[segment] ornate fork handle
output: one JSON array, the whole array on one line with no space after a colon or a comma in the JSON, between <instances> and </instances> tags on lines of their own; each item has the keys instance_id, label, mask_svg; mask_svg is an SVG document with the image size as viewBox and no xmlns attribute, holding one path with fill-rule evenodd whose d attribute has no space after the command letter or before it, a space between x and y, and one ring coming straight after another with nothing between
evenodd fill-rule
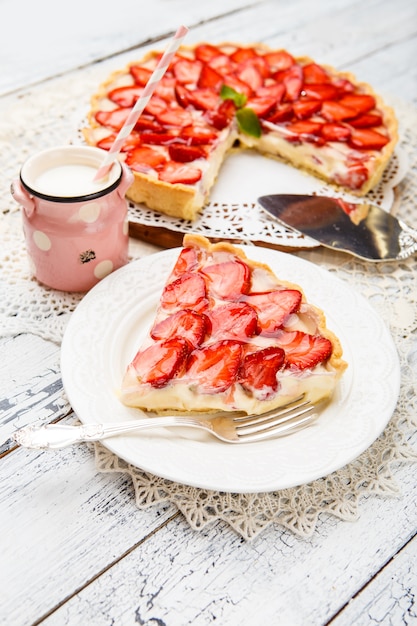
<instances>
[{"instance_id":1,"label":"ornate fork handle","mask_svg":"<svg viewBox=\"0 0 417 626\"><path fill-rule=\"evenodd\" d=\"M179 417L168 416L164 417L139 419L130 422L101 424L84 424L79 426L56 424L40 425L30 425L15 432L12 436L13 440L23 447L38 449L56 449L65 447L76 443L97 441L109 437L129 432L156 427L182 426L196 426L196 419L189 420L185 417L179 421ZM208 421L205 428L210 429Z\"/></svg>"},{"instance_id":2,"label":"ornate fork handle","mask_svg":"<svg viewBox=\"0 0 417 626\"><path fill-rule=\"evenodd\" d=\"M397 257L398 260L405 259L409 257L417 251L417 230L414 229L400 220L399 219L399 223L402 229L399 235L400 251Z\"/></svg>"}]
</instances>

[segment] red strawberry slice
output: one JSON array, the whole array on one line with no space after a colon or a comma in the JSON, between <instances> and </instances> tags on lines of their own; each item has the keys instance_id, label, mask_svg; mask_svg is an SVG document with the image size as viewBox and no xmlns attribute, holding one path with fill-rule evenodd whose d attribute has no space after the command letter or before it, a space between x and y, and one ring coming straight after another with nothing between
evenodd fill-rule
<instances>
[{"instance_id":1,"label":"red strawberry slice","mask_svg":"<svg viewBox=\"0 0 417 626\"><path fill-rule=\"evenodd\" d=\"M368 179L368 172L366 168L362 163L358 162L354 162L348 166L347 171L343 173L339 172L339 173L335 175L335 182L345 187L355 190L360 189L363 185Z\"/></svg>"},{"instance_id":2,"label":"red strawberry slice","mask_svg":"<svg viewBox=\"0 0 417 626\"><path fill-rule=\"evenodd\" d=\"M135 125L135 130L142 131L146 130L158 133L164 132L164 128L151 116L145 115L144 114L140 116Z\"/></svg>"},{"instance_id":3,"label":"red strawberry slice","mask_svg":"<svg viewBox=\"0 0 417 626\"><path fill-rule=\"evenodd\" d=\"M173 72L175 77L180 84L186 84L193 85L197 84L203 65L201 61L195 60L180 59L174 64L173 68Z\"/></svg>"},{"instance_id":4,"label":"red strawberry slice","mask_svg":"<svg viewBox=\"0 0 417 626\"><path fill-rule=\"evenodd\" d=\"M131 109L127 108L118 108L110 111L99 111L95 114L95 118L98 123L113 130L118 131L122 128L130 113Z\"/></svg>"},{"instance_id":5,"label":"red strawberry slice","mask_svg":"<svg viewBox=\"0 0 417 626\"><path fill-rule=\"evenodd\" d=\"M349 121L350 125L356 128L364 128L377 127L383 124L383 119L381 113L366 113L354 119Z\"/></svg>"},{"instance_id":6,"label":"red strawberry slice","mask_svg":"<svg viewBox=\"0 0 417 626\"><path fill-rule=\"evenodd\" d=\"M347 79L343 78L333 79L333 84L337 87L340 92L349 93L351 93L355 91L355 87L352 82L351 82Z\"/></svg>"},{"instance_id":7,"label":"red strawberry slice","mask_svg":"<svg viewBox=\"0 0 417 626\"><path fill-rule=\"evenodd\" d=\"M304 82L307 83L320 84L329 82L330 80L329 74L327 73L325 69L316 63L310 63L303 66L303 74Z\"/></svg>"},{"instance_id":8,"label":"red strawberry slice","mask_svg":"<svg viewBox=\"0 0 417 626\"><path fill-rule=\"evenodd\" d=\"M174 77L164 76L156 87L155 90L155 95L160 97L168 102L172 102L175 96L175 89L176 81Z\"/></svg>"},{"instance_id":9,"label":"red strawberry slice","mask_svg":"<svg viewBox=\"0 0 417 626\"><path fill-rule=\"evenodd\" d=\"M275 83L275 84L261 86L256 92L256 96L261 97L270 97L274 99L277 105L281 102L283 97L285 93L285 88L283 84L279 84Z\"/></svg>"},{"instance_id":10,"label":"red strawberry slice","mask_svg":"<svg viewBox=\"0 0 417 626\"><path fill-rule=\"evenodd\" d=\"M237 260L221 262L205 267L200 271L208 278L208 288L210 295L227 300L235 300L249 292L251 282L251 273L249 268L243 261Z\"/></svg>"},{"instance_id":11,"label":"red strawberry slice","mask_svg":"<svg viewBox=\"0 0 417 626\"><path fill-rule=\"evenodd\" d=\"M241 63L249 59L252 59L257 57L258 56L256 52L253 48L249 47L247 48L239 48L230 55L230 58L236 63Z\"/></svg>"},{"instance_id":12,"label":"red strawberry slice","mask_svg":"<svg viewBox=\"0 0 417 626\"><path fill-rule=\"evenodd\" d=\"M188 272L191 272L197 268L198 264L198 257L197 250L194 248L188 247L190 248L182 248L170 276L171 281L175 279Z\"/></svg>"},{"instance_id":13,"label":"red strawberry slice","mask_svg":"<svg viewBox=\"0 0 417 626\"><path fill-rule=\"evenodd\" d=\"M321 115L328 121L333 122L337 122L351 119L357 116L357 112L352 108L337 101L327 100L322 103Z\"/></svg>"},{"instance_id":14,"label":"red strawberry slice","mask_svg":"<svg viewBox=\"0 0 417 626\"><path fill-rule=\"evenodd\" d=\"M150 384L152 387L159 388L163 387L179 373L184 365L189 353L189 345L184 339L176 338L172 338L160 343L156 343L136 355L132 364L136 372L139 382L145 384Z\"/></svg>"},{"instance_id":15,"label":"red strawberry slice","mask_svg":"<svg viewBox=\"0 0 417 626\"><path fill-rule=\"evenodd\" d=\"M263 84L263 78L261 73L258 68L248 62L236 73L237 78L244 83L249 86L252 92L256 92Z\"/></svg>"},{"instance_id":16,"label":"red strawberry slice","mask_svg":"<svg viewBox=\"0 0 417 626\"><path fill-rule=\"evenodd\" d=\"M204 65L202 69L197 83L199 88L208 88L213 89L216 91L220 91L221 86L223 82L223 76L219 73L213 68L208 65Z\"/></svg>"},{"instance_id":17,"label":"red strawberry slice","mask_svg":"<svg viewBox=\"0 0 417 626\"><path fill-rule=\"evenodd\" d=\"M279 51L273 52L265 54L264 57L273 72L275 72L289 69L293 65L295 64L295 60L293 56L283 49Z\"/></svg>"},{"instance_id":18,"label":"red strawberry slice","mask_svg":"<svg viewBox=\"0 0 417 626\"><path fill-rule=\"evenodd\" d=\"M379 150L383 148L389 141L389 137L369 128L365 128L363 129L353 129L349 141L349 145L354 148L360 149Z\"/></svg>"},{"instance_id":19,"label":"red strawberry slice","mask_svg":"<svg viewBox=\"0 0 417 626\"><path fill-rule=\"evenodd\" d=\"M174 127L186 126L192 123L193 119L191 112L178 107L174 108L166 109L155 115L158 121L162 124L169 126L176 126Z\"/></svg>"},{"instance_id":20,"label":"red strawberry slice","mask_svg":"<svg viewBox=\"0 0 417 626\"><path fill-rule=\"evenodd\" d=\"M110 100L114 102L120 107L133 107L136 102L143 92L143 88L140 86L128 86L126 87L122 87L116 88L110 91L107 95Z\"/></svg>"},{"instance_id":21,"label":"red strawberry slice","mask_svg":"<svg viewBox=\"0 0 417 626\"><path fill-rule=\"evenodd\" d=\"M196 89L190 92L189 99L190 103L196 108L202 110L210 110L216 108L219 102L219 95L214 91L210 88L202 88L200 89Z\"/></svg>"},{"instance_id":22,"label":"red strawberry slice","mask_svg":"<svg viewBox=\"0 0 417 626\"><path fill-rule=\"evenodd\" d=\"M130 73L135 81L138 85L145 86L149 80L152 74L152 71L146 68L140 66L132 65L130 68Z\"/></svg>"},{"instance_id":23,"label":"red strawberry slice","mask_svg":"<svg viewBox=\"0 0 417 626\"><path fill-rule=\"evenodd\" d=\"M246 390L252 392L255 397L260 400L265 400L271 397L277 391L279 384L277 376L278 372L282 369L285 361L285 351L281 348L272 346L247 355L244 359L239 372L239 382Z\"/></svg>"},{"instance_id":24,"label":"red strawberry slice","mask_svg":"<svg viewBox=\"0 0 417 626\"><path fill-rule=\"evenodd\" d=\"M206 334L208 324L208 320L205 315L189 310L180 310L171 315L167 318L155 324L150 333L153 339L158 341L165 340L175 337L184 339L194 348L198 347L202 342Z\"/></svg>"},{"instance_id":25,"label":"red strawberry slice","mask_svg":"<svg viewBox=\"0 0 417 626\"><path fill-rule=\"evenodd\" d=\"M218 54L217 56L212 58L208 63L208 65L217 71L220 75L224 76L233 72L235 68L235 63L231 60L229 56L225 54Z\"/></svg>"},{"instance_id":26,"label":"red strawberry slice","mask_svg":"<svg viewBox=\"0 0 417 626\"><path fill-rule=\"evenodd\" d=\"M301 291L289 289L284 289L248 295L242 298L242 301L246 302L255 309L258 315L258 322L262 335L270 336L274 336L279 328L284 324L290 315L298 310L302 299Z\"/></svg>"},{"instance_id":27,"label":"red strawberry slice","mask_svg":"<svg viewBox=\"0 0 417 626\"><path fill-rule=\"evenodd\" d=\"M151 168L157 168L166 162L167 158L163 153L147 147L139 147L129 152L126 159L126 163L132 170L140 172L145 172Z\"/></svg>"},{"instance_id":28,"label":"red strawberry slice","mask_svg":"<svg viewBox=\"0 0 417 626\"><path fill-rule=\"evenodd\" d=\"M248 97L252 94L252 89L245 83L241 81L235 76L232 74L228 74L224 76L224 84L229 87L233 89L237 92L245 95Z\"/></svg>"},{"instance_id":29,"label":"red strawberry slice","mask_svg":"<svg viewBox=\"0 0 417 626\"><path fill-rule=\"evenodd\" d=\"M350 94L343 97L339 100L340 103L355 110L357 114L366 113L371 110L376 106L376 102L374 97L370 95L366 94Z\"/></svg>"},{"instance_id":30,"label":"red strawberry slice","mask_svg":"<svg viewBox=\"0 0 417 626\"><path fill-rule=\"evenodd\" d=\"M236 111L236 106L232 100L223 100L216 110L212 111L206 111L205 118L209 123L211 125L218 130L222 130L222 129L227 127L233 119L235 115ZM217 138L217 135L214 136Z\"/></svg>"},{"instance_id":31,"label":"red strawberry slice","mask_svg":"<svg viewBox=\"0 0 417 626\"><path fill-rule=\"evenodd\" d=\"M289 134L284 137L289 141L296 142L302 140L315 143L320 144L320 134L322 126L322 123L308 120L301 120L287 125L286 128Z\"/></svg>"},{"instance_id":32,"label":"red strawberry slice","mask_svg":"<svg viewBox=\"0 0 417 626\"><path fill-rule=\"evenodd\" d=\"M169 162L162 167L158 174L160 180L173 184L194 184L200 180L202 176L202 172L201 170L181 163Z\"/></svg>"},{"instance_id":33,"label":"red strawberry slice","mask_svg":"<svg viewBox=\"0 0 417 626\"><path fill-rule=\"evenodd\" d=\"M293 65L293 66L286 70L278 72L273 76L275 80L279 83L283 83L285 87L286 93L286 100L292 102L296 101L300 96L303 84L303 72L301 66L297 65Z\"/></svg>"},{"instance_id":34,"label":"red strawberry slice","mask_svg":"<svg viewBox=\"0 0 417 626\"><path fill-rule=\"evenodd\" d=\"M206 158L207 155L205 150L200 146L189 146L181 144L172 144L168 147L170 158L174 161L184 163L193 161L202 158Z\"/></svg>"},{"instance_id":35,"label":"red strawberry slice","mask_svg":"<svg viewBox=\"0 0 417 626\"><path fill-rule=\"evenodd\" d=\"M213 45L209 44L201 44L195 47L195 57L204 63L208 63L221 54L218 48Z\"/></svg>"},{"instance_id":36,"label":"red strawberry slice","mask_svg":"<svg viewBox=\"0 0 417 626\"><path fill-rule=\"evenodd\" d=\"M200 312L207 307L206 288L204 279L199 273L187 273L166 285L163 291L160 304L163 310L173 312L182 309L189 309Z\"/></svg>"},{"instance_id":37,"label":"red strawberry slice","mask_svg":"<svg viewBox=\"0 0 417 626\"><path fill-rule=\"evenodd\" d=\"M302 370L314 367L318 364L326 360L331 356L333 348L329 339L319 335L312 335L298 331L287 332L283 331L277 337L277 343L282 347L285 352L286 366L292 369Z\"/></svg>"},{"instance_id":38,"label":"red strawberry slice","mask_svg":"<svg viewBox=\"0 0 417 626\"><path fill-rule=\"evenodd\" d=\"M321 100L331 100L335 98L338 94L338 90L336 86L330 83L320 83L316 84L308 84L304 85L303 90L307 97L311 98L315 98Z\"/></svg>"},{"instance_id":39,"label":"red strawberry slice","mask_svg":"<svg viewBox=\"0 0 417 626\"><path fill-rule=\"evenodd\" d=\"M156 116L167 110L167 102L154 94L146 106L144 112L151 115Z\"/></svg>"},{"instance_id":40,"label":"red strawberry slice","mask_svg":"<svg viewBox=\"0 0 417 626\"><path fill-rule=\"evenodd\" d=\"M246 107L250 108L260 117L265 117L275 108L277 103L275 98L266 96L267 97L261 97L255 96L247 100Z\"/></svg>"},{"instance_id":41,"label":"red strawberry slice","mask_svg":"<svg viewBox=\"0 0 417 626\"><path fill-rule=\"evenodd\" d=\"M274 124L277 124L283 122L288 121L292 119L294 114L293 107L290 103L285 103L281 105L280 104L279 108L267 117L268 121Z\"/></svg>"},{"instance_id":42,"label":"red strawberry slice","mask_svg":"<svg viewBox=\"0 0 417 626\"><path fill-rule=\"evenodd\" d=\"M188 89L182 85L176 84L174 90L176 100L181 107L186 108L189 104L189 95L190 93Z\"/></svg>"},{"instance_id":43,"label":"red strawberry slice","mask_svg":"<svg viewBox=\"0 0 417 626\"><path fill-rule=\"evenodd\" d=\"M142 133L142 140L143 144L169 145L176 139L177 135L176 133L155 133L146 131Z\"/></svg>"},{"instance_id":44,"label":"red strawberry slice","mask_svg":"<svg viewBox=\"0 0 417 626\"><path fill-rule=\"evenodd\" d=\"M211 144L217 140L218 135L211 129L204 126L190 125L181 129L180 133L180 137L188 144L186 145L196 146L200 145Z\"/></svg>"},{"instance_id":45,"label":"red strawberry slice","mask_svg":"<svg viewBox=\"0 0 417 626\"><path fill-rule=\"evenodd\" d=\"M321 136L327 141L346 141L350 138L351 133L350 129L342 124L336 123L324 123L321 128Z\"/></svg>"},{"instance_id":46,"label":"red strawberry slice","mask_svg":"<svg viewBox=\"0 0 417 626\"><path fill-rule=\"evenodd\" d=\"M317 100L310 100L302 99L293 103L293 109L295 116L299 119L306 119L319 112L322 105L321 101Z\"/></svg>"},{"instance_id":47,"label":"red strawberry slice","mask_svg":"<svg viewBox=\"0 0 417 626\"><path fill-rule=\"evenodd\" d=\"M242 347L239 342L228 340L224 340L203 348L196 349L189 355L185 377L191 385L195 385L199 392L210 394L215 393L221 393L227 390L236 380L241 362Z\"/></svg>"},{"instance_id":48,"label":"red strawberry slice","mask_svg":"<svg viewBox=\"0 0 417 626\"><path fill-rule=\"evenodd\" d=\"M210 312L211 330L211 338L233 339L237 340L244 341L256 334L257 330L257 315L254 309L246 303L240 302L234 302L216 307Z\"/></svg>"},{"instance_id":49,"label":"red strawberry slice","mask_svg":"<svg viewBox=\"0 0 417 626\"><path fill-rule=\"evenodd\" d=\"M125 140L121 148L121 152L127 152L132 150L136 148L140 145L141 141L140 135L133 131ZM107 137L97 142L97 147L102 149L109 150L112 146L117 136L116 134L112 134Z\"/></svg>"}]
</instances>

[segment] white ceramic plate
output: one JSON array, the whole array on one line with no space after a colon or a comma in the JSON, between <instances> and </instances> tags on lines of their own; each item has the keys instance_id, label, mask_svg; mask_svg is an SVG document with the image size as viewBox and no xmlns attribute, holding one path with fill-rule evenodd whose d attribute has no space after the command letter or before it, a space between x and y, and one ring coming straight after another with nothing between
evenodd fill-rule
<instances>
[{"instance_id":1,"label":"white ceramic plate","mask_svg":"<svg viewBox=\"0 0 417 626\"><path fill-rule=\"evenodd\" d=\"M188 485L227 492L252 493L272 491L303 484L324 476L346 465L372 444L383 430L392 415L398 398L400 378L399 364L395 346L382 320L364 298L339 279L315 265L287 254L264 248L243 247L249 258L268 263L278 276L299 284L303 287L308 300L322 308L326 314L328 325L340 338L349 367L343 377L334 398L313 426L287 437L243 445L232 445L219 442L205 433L189 429L156 429L106 440L105 445L117 455L136 466L155 475ZM83 423L92 423L133 419L139 412L120 404L117 394L125 368L136 352L151 324L164 282L178 255L177 249L161 252L133 262L104 279L86 295L70 319L62 345L62 375L65 389L74 410Z\"/></svg>"}]
</instances>

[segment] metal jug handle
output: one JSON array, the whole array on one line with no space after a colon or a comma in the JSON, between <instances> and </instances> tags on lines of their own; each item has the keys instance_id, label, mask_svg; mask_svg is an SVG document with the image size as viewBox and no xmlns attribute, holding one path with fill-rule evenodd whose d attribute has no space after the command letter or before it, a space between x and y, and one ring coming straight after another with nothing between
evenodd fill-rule
<instances>
[{"instance_id":1,"label":"metal jug handle","mask_svg":"<svg viewBox=\"0 0 417 626\"><path fill-rule=\"evenodd\" d=\"M118 193L121 198L124 198L127 190L130 187L134 180L134 176L130 168L124 163L120 162L122 169L122 176L120 184L117 189Z\"/></svg>"},{"instance_id":2,"label":"metal jug handle","mask_svg":"<svg viewBox=\"0 0 417 626\"><path fill-rule=\"evenodd\" d=\"M17 203L21 204L28 218L31 217L35 210L35 203L33 199L22 186L20 180L16 179L12 183L10 189L11 194Z\"/></svg>"}]
</instances>

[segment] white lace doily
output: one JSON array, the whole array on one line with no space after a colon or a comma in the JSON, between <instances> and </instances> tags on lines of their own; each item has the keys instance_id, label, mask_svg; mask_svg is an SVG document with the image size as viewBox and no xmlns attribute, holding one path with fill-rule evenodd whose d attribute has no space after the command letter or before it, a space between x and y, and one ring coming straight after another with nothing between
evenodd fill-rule
<instances>
[{"instance_id":1,"label":"white lace doily","mask_svg":"<svg viewBox=\"0 0 417 626\"><path fill-rule=\"evenodd\" d=\"M416 383L417 349L415 341L417 326L417 256L398 263L368 264L339 253L314 248L296 253L338 275L365 296L376 309L391 331L400 356L402 382L398 404L389 425L375 443L356 460L333 474L309 484L272 493L254 494L228 494L189 487L153 476L119 459L100 444L95 445L97 468L103 472L124 472L132 478L138 508L145 508L165 501L175 504L193 528L198 530L217 520L223 520L245 539L252 539L270 524L280 525L301 536L308 536L314 531L320 514L331 514L343 520L353 520L358 516L360 499L365 495L399 496L400 489L392 473L397 462L417 462L417 453L412 446L417 424L417 394ZM25 250L19 210L9 192L10 183L17 175L24 160L39 149L79 141L78 127L88 108L89 97L103 76L101 66L95 66L21 93L20 98L3 98L0 104L0 146L3 163L0 172L1 219L0 224L0 331L2 336L30 333L60 344L70 315L81 300L83 294L66 294L42 287L31 276ZM417 112L412 107L393 102L400 121L401 150L408 156L410 169L394 195L401 200L396 209L399 216L413 227L417 226L415 199L417 195ZM132 240L129 254L132 259L151 253L157 247ZM239 240L244 239L239 224ZM373 201L381 203L382 199L374 196Z\"/></svg>"}]
</instances>

